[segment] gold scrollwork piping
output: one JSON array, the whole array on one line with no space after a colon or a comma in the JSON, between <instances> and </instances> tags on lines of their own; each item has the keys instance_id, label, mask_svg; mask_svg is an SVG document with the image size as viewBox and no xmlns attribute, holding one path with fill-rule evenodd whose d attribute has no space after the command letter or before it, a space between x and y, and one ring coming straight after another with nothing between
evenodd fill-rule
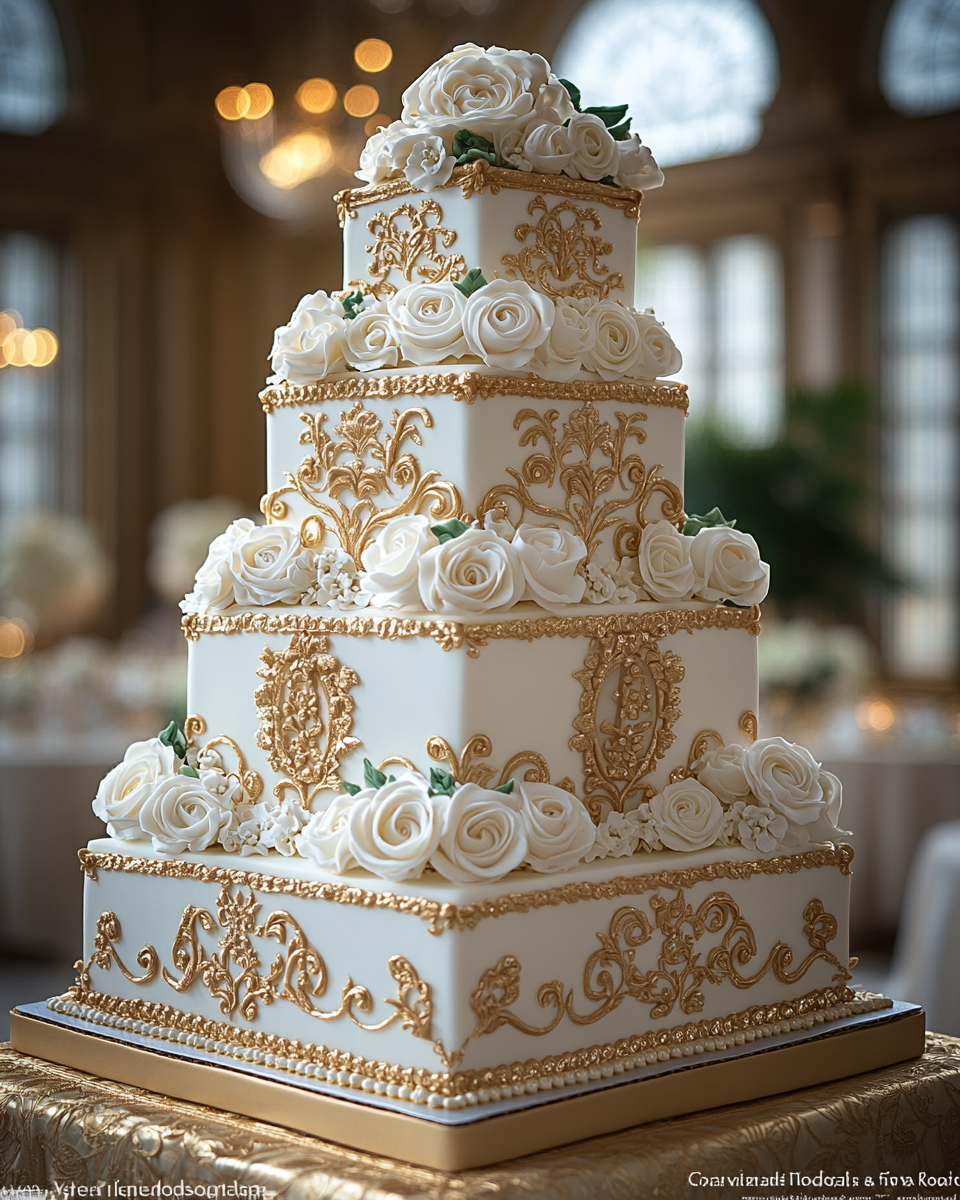
<instances>
[{"instance_id":1,"label":"gold scrollwork piping","mask_svg":"<svg viewBox=\"0 0 960 1200\"><path fill-rule=\"evenodd\" d=\"M113 944L121 939L121 928L119 919L113 911L103 911L97 921L93 951L89 960L85 963L81 960L75 964L79 980L89 987L89 971L92 964L104 970L109 970L112 962L116 965L125 978L136 985L142 985L151 982L156 976L160 966L159 956L153 945L146 945L137 953L137 962L145 974L138 976L132 973L121 960Z\"/></svg>"},{"instance_id":2,"label":"gold scrollwork piping","mask_svg":"<svg viewBox=\"0 0 960 1200\"><path fill-rule=\"evenodd\" d=\"M365 889L357 885L305 880L181 860L139 858L124 854L81 849L78 854L83 872L94 882L100 871L194 880L218 884L245 886L264 894L292 895L300 898L409 914L429 923L431 934L439 935L448 930L467 931L475 929L484 919L595 900L641 895L659 888L685 889L703 881L746 880L762 875L795 874L802 870L836 867L847 876L855 853L849 844L838 843L764 860L711 862L676 870L656 871L598 881L585 880L527 892L510 892L465 905Z\"/></svg>"},{"instance_id":3,"label":"gold scrollwork piping","mask_svg":"<svg viewBox=\"0 0 960 1200\"><path fill-rule=\"evenodd\" d=\"M694 763L705 754L712 750L723 748L724 740L717 731L709 729L699 731L691 743L686 765L673 769L669 776L669 782L674 783L694 776Z\"/></svg>"},{"instance_id":4,"label":"gold scrollwork piping","mask_svg":"<svg viewBox=\"0 0 960 1200\"><path fill-rule=\"evenodd\" d=\"M375 240L364 249L374 256L367 269L374 281L370 290L378 296L395 292L397 288L386 280L392 270L397 270L406 281L413 282L414 270L423 282L434 283L444 279L455 281L461 278L467 270L463 256L442 254L440 247L448 250L457 237L456 231L442 227L443 213L436 199L424 197L417 208L408 203L400 206L388 214L379 211L367 224L367 229ZM409 229L401 228L400 223L404 218L409 224ZM427 224L431 218L435 224Z\"/></svg>"},{"instance_id":5,"label":"gold scrollwork piping","mask_svg":"<svg viewBox=\"0 0 960 1200\"><path fill-rule=\"evenodd\" d=\"M427 743L427 752L434 761L447 763L451 774L458 783L473 783L485 788L497 774L496 768L473 760L487 758L494 752L491 739L486 734L478 734L470 738L458 756L450 745L444 738L437 736L430 738ZM515 776L521 766L528 765L523 777L525 781L550 783L549 769L544 758L534 751L524 751L513 755L501 771L497 787L502 785ZM559 786L571 782L566 779Z\"/></svg>"},{"instance_id":6,"label":"gold scrollwork piping","mask_svg":"<svg viewBox=\"0 0 960 1200\"><path fill-rule=\"evenodd\" d=\"M446 1095L460 1095L490 1087L515 1085L633 1058L647 1052L679 1047L709 1038L727 1037L779 1022L821 1013L858 1000L858 993L847 987L833 987L814 990L796 998L767 1005L754 1005L726 1016L681 1024L538 1059L534 1058L491 1067L454 1072L435 1072L388 1063L315 1044L306 1044L261 1031L243 1029L183 1012L167 1005L137 999L127 1000L75 985L65 997L97 1012L196 1035L227 1046L261 1050L283 1060L306 1060L320 1067L357 1074L373 1080L427 1089Z\"/></svg>"},{"instance_id":7,"label":"gold scrollwork piping","mask_svg":"<svg viewBox=\"0 0 960 1200\"><path fill-rule=\"evenodd\" d=\"M313 448L294 473L284 472L286 484L264 497L260 506L269 522L285 518L288 507L281 497L292 492L300 495L313 509L301 525L301 539L306 547L322 547L330 526L343 550L359 564L363 550L383 525L398 516L427 511L435 521L461 515L463 507L458 489L433 469L423 472L414 453L401 451L407 441L422 447L423 441L417 422L430 429L434 419L424 407L393 412L392 433L381 439L383 421L374 413L364 409L358 399L349 412L343 412L334 430L341 440L332 439L325 429L325 412L300 414L305 427L299 441ZM385 495L392 499L386 507L379 508L375 498ZM342 496L351 494L356 501L349 505ZM393 488L400 489L399 500ZM346 454L348 462L339 461Z\"/></svg>"},{"instance_id":8,"label":"gold scrollwork piping","mask_svg":"<svg viewBox=\"0 0 960 1200\"><path fill-rule=\"evenodd\" d=\"M757 715L751 710L745 710L741 715L738 721L738 728L747 738L751 742L757 741L759 728Z\"/></svg>"},{"instance_id":9,"label":"gold scrollwork piping","mask_svg":"<svg viewBox=\"0 0 960 1200\"><path fill-rule=\"evenodd\" d=\"M198 714L189 714L185 720L184 725L184 733L188 747L193 746L198 738L201 737L206 730L206 723L203 717Z\"/></svg>"},{"instance_id":10,"label":"gold scrollwork piping","mask_svg":"<svg viewBox=\"0 0 960 1200\"><path fill-rule=\"evenodd\" d=\"M489 188L492 194L497 194L501 189L531 191L596 201L621 210L628 219L639 221L642 193L636 190L569 178L563 175L549 175L498 168L483 160L476 160L467 166L455 167L450 180L442 187L447 188L459 186L464 197L468 198ZM360 206L380 203L414 193L418 190L402 176L380 184L341 191L334 196L341 228L351 219L355 219Z\"/></svg>"},{"instance_id":11,"label":"gold scrollwork piping","mask_svg":"<svg viewBox=\"0 0 960 1200\"><path fill-rule=\"evenodd\" d=\"M266 751L269 764L276 772L290 776L274 787L278 796L287 786L296 789L301 803L308 808L315 789L340 789L340 761L362 743L351 733L354 703L349 691L361 683L358 674L330 654L328 635L297 632L285 650L277 652L266 646L260 654L262 665L257 673L264 681L253 696L261 726L256 735L257 746Z\"/></svg>"},{"instance_id":12,"label":"gold scrollwork piping","mask_svg":"<svg viewBox=\"0 0 960 1200\"><path fill-rule=\"evenodd\" d=\"M609 267L599 261L613 252L613 245L597 235L602 227L596 208L583 208L569 200L563 200L550 209L542 195L538 195L528 204L527 211L533 217L538 211L543 214L535 224L522 223L514 231L517 240L523 242L533 236L533 245L524 246L516 255L504 254L501 260L507 270L504 277L511 279L521 278L533 288L555 299L565 296L605 300L613 289L623 289L623 278L620 272L610 273ZM596 234L590 234L588 226L592 227ZM565 221L564 213L571 219Z\"/></svg>"},{"instance_id":13,"label":"gold scrollwork piping","mask_svg":"<svg viewBox=\"0 0 960 1200\"><path fill-rule=\"evenodd\" d=\"M259 397L267 415L279 408L306 406L329 402L349 403L354 401L442 395L467 404L501 397L566 401L613 402L680 409L687 413L689 402L685 383L649 384L623 380L608 381L592 380L552 381L533 375L500 375L469 370L461 372L435 372L415 374L394 374L375 376L361 373L299 385L284 381L261 392Z\"/></svg>"}]
</instances>

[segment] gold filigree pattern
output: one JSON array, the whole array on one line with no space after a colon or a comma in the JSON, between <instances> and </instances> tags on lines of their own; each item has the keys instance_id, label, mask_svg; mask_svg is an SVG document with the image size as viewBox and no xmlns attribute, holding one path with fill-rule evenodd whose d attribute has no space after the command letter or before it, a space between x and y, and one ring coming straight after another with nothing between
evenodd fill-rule
<instances>
[{"instance_id":1,"label":"gold filigree pattern","mask_svg":"<svg viewBox=\"0 0 960 1200\"><path fill-rule=\"evenodd\" d=\"M460 372L441 371L418 374L391 374L376 377L361 373L345 378L319 380L313 383L298 385L285 381L267 388L259 394L263 409L268 414L279 408L305 406L328 402L350 403L355 401L441 395L467 404L502 397L564 401L614 402L659 407L681 408L686 414L689 404L686 384L647 384L625 380L609 381L550 381L537 376L499 375L468 370Z\"/></svg>"},{"instance_id":2,"label":"gold filigree pattern","mask_svg":"<svg viewBox=\"0 0 960 1200\"><path fill-rule=\"evenodd\" d=\"M597 235L602 227L595 208L584 209L570 200L564 200L550 209L542 195L537 195L526 208L531 216L542 213L536 224L521 224L514 230L517 241L523 242L533 237L533 245L523 247L516 255L508 254L502 257L508 279L521 278L533 288L553 298L568 297L606 299L612 290L623 289L623 278L620 272L610 273L609 267L599 260L613 252L613 245Z\"/></svg>"},{"instance_id":3,"label":"gold filigree pattern","mask_svg":"<svg viewBox=\"0 0 960 1200\"><path fill-rule=\"evenodd\" d=\"M329 638L323 634L295 633L285 651L276 652L265 646L260 655L263 666L256 672L264 681L253 696L261 724L256 736L257 745L266 751L269 764L276 772L290 776L275 786L277 796L287 787L293 787L306 808L318 789L340 789L339 762L362 743L351 733L354 703L349 691L360 684L359 675L329 653Z\"/></svg>"},{"instance_id":4,"label":"gold filigree pattern","mask_svg":"<svg viewBox=\"0 0 960 1200\"><path fill-rule=\"evenodd\" d=\"M459 187L465 199L489 189L494 195L502 189L530 191L599 202L622 211L628 219L639 221L642 194L635 190L575 179L562 175L544 175L495 167L484 160L476 160L468 166L456 167L445 188ZM341 191L335 197L341 229L349 219L355 219L361 206L386 202L419 191L402 176L380 184Z\"/></svg>"},{"instance_id":5,"label":"gold filigree pattern","mask_svg":"<svg viewBox=\"0 0 960 1200\"><path fill-rule=\"evenodd\" d=\"M514 416L514 428L521 432L520 446L544 444L544 448L528 456L520 470L506 468L514 484L499 484L488 490L477 510L481 519L488 510L514 503L518 509L509 518L518 525L529 511L571 528L587 545L589 559L598 548L604 531L614 526L613 545L615 556L636 555L645 520L645 509L657 492L663 497L661 519L677 521L683 513L683 498L676 484L660 476L661 464L648 469L638 455L626 452L630 439L640 445L646 440L644 412L615 413L616 428L602 419L593 404L588 400L565 420L559 437L555 425L560 413L551 409L542 414L533 409L523 409ZM558 482L564 498L562 508L538 498L545 489L553 489ZM632 520L621 514L632 509Z\"/></svg>"},{"instance_id":6,"label":"gold filigree pattern","mask_svg":"<svg viewBox=\"0 0 960 1200\"><path fill-rule=\"evenodd\" d=\"M616 811L623 811L625 802L642 790L645 800L655 790L641 783L676 740L671 728L679 717L679 685L685 675L680 657L671 651L661 652L655 640L647 634L612 631L592 640L583 669L573 673L582 686L579 715L572 721L577 732L569 739L569 747L583 756L585 805L596 823L601 820L604 802Z\"/></svg>"},{"instance_id":7,"label":"gold filigree pattern","mask_svg":"<svg viewBox=\"0 0 960 1200\"><path fill-rule=\"evenodd\" d=\"M332 439L325 430L326 413L300 414L306 427L300 436L300 444L311 444L314 452L303 459L295 474L285 472L286 485L267 495L260 504L268 521L284 519L288 507L281 497L295 491L315 510L301 524L301 539L307 547L322 547L329 528L333 530L340 546L359 565L363 549L385 523L397 516L428 512L437 522L461 514L463 506L458 489L432 469L424 473L417 458L411 452L400 453L406 441L423 446L418 420L426 430L433 427L433 418L424 407L393 412L392 432L382 438L383 421L357 401L349 412L343 412L335 431L341 440ZM380 509L375 501L380 496L389 496L393 502ZM344 501L344 496L353 496L353 504ZM401 492L399 500L393 488Z\"/></svg>"},{"instance_id":8,"label":"gold filigree pattern","mask_svg":"<svg viewBox=\"0 0 960 1200\"><path fill-rule=\"evenodd\" d=\"M438 736L430 738L427 743L427 752L434 761L447 764L452 775L458 783L473 783L486 788L497 775L496 767L474 760L487 758L494 752L491 740L487 735L478 734L470 738L458 756L446 740ZM550 776L547 764L541 755L532 751L523 751L512 756L501 771L497 786L501 786L516 775L521 767L528 765L523 777L525 781L550 783ZM572 791L572 781L564 780L559 786L569 783Z\"/></svg>"},{"instance_id":9,"label":"gold filigree pattern","mask_svg":"<svg viewBox=\"0 0 960 1200\"><path fill-rule=\"evenodd\" d=\"M466 931L474 929L484 920L514 913L523 914L544 908L619 897L638 896L659 889L687 889L703 881L747 880L760 875L795 874L800 871L835 867L847 876L855 853L849 844L838 843L764 860L711 862L676 870L662 870L602 880L584 880L544 889L505 893L463 906L421 897L396 895L388 891L371 891L360 886L308 880L182 860L143 858L111 852L77 851L82 870L91 881L97 881L99 871L193 880L227 886L245 886L265 894L279 894L358 907L389 910L416 917L429 923L431 933L439 935L448 930Z\"/></svg>"},{"instance_id":10,"label":"gold filigree pattern","mask_svg":"<svg viewBox=\"0 0 960 1200\"><path fill-rule=\"evenodd\" d=\"M408 282L412 282L415 272L422 282L435 283L446 278L455 282L467 272L466 264L462 254L446 255L440 249L449 249L457 237L456 231L442 227L443 211L434 198L422 198L417 208L408 203L400 206L388 214L379 211L366 225L375 240L364 249L374 256L367 269L374 281L370 290L378 296L395 292L397 288L386 280L394 269ZM401 227L404 220L409 224L408 230Z\"/></svg>"},{"instance_id":11,"label":"gold filigree pattern","mask_svg":"<svg viewBox=\"0 0 960 1200\"><path fill-rule=\"evenodd\" d=\"M148 983L155 978L160 966L159 957L154 947L148 944L138 952L137 962L144 972L140 977L132 973L121 960L113 944L121 939L121 928L119 919L113 911L103 911L97 921L93 951L89 960L85 963L81 960L74 964L79 978L85 987L90 985L89 974L90 966L95 965L104 970L109 970L113 962L126 979L135 984L140 985Z\"/></svg>"},{"instance_id":12,"label":"gold filigree pattern","mask_svg":"<svg viewBox=\"0 0 960 1200\"><path fill-rule=\"evenodd\" d=\"M759 728L757 715L752 710L745 710L741 715L738 721L738 728L751 743L757 740Z\"/></svg>"},{"instance_id":13,"label":"gold filigree pattern","mask_svg":"<svg viewBox=\"0 0 960 1200\"><path fill-rule=\"evenodd\" d=\"M716 730L707 729L699 732L692 741L688 754L687 765L673 769L669 776L669 782L674 783L681 780L694 777L694 765L697 760L710 751L723 748L724 742L720 734Z\"/></svg>"}]
</instances>

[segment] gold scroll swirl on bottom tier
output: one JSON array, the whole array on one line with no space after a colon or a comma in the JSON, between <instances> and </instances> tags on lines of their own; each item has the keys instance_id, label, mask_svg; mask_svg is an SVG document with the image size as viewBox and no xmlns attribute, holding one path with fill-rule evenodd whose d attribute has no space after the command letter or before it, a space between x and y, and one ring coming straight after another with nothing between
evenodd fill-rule
<instances>
[{"instance_id":1,"label":"gold scroll swirl on bottom tier","mask_svg":"<svg viewBox=\"0 0 960 1200\"><path fill-rule=\"evenodd\" d=\"M203 906L188 905L184 910L170 950L173 972L164 966L161 979L177 993L186 993L198 982L218 1001L221 1012L228 1018L236 1013L248 1023L256 1020L261 1003L268 1005L279 1000L291 1002L311 1017L327 1022L345 1016L365 1031L376 1032L398 1021L414 1037L430 1039L432 1019L432 991L405 957L396 954L387 961L390 973L398 986L397 996L383 1001L395 1010L377 1023L364 1023L355 1012L370 1013L375 1003L369 990L348 977L343 986L339 1006L329 1011L318 1008L313 1001L326 993L329 973L323 957L313 948L299 923L285 910L274 911L262 921L258 920L260 905L253 892L223 884L216 902L216 918ZM95 950L88 961L76 963L79 988L89 989L92 965L108 971L113 961L131 983L142 985L153 981L161 963L154 946L146 944L136 959L147 970L137 978L123 965L112 944L121 938L120 921L113 912L103 912L98 920ZM282 948L265 972L251 938L274 939ZM219 933L218 950L210 955L203 943L202 935Z\"/></svg>"}]
</instances>

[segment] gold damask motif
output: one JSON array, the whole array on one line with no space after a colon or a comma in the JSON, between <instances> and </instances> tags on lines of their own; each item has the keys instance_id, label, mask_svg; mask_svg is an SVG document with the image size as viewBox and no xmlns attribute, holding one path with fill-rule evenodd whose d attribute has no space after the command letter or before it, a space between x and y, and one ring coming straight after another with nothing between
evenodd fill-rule
<instances>
[{"instance_id":1,"label":"gold damask motif","mask_svg":"<svg viewBox=\"0 0 960 1200\"><path fill-rule=\"evenodd\" d=\"M663 497L661 519L677 521L683 513L683 498L676 484L660 476L661 464L648 469L638 455L627 453L627 442L632 439L640 446L646 439L644 413L615 413L616 427L603 420L590 400L571 413L558 438L555 425L560 413L551 409L542 414L533 409L521 409L512 423L521 434L520 445L537 445L542 440L545 448L527 457L520 471L506 467L515 484L499 484L488 490L479 507L478 516L512 501L519 507L509 518L518 525L529 511L571 527L587 546L588 558L598 549L603 532L614 525L613 547L616 558L637 553L641 532L646 523L645 508L657 492ZM564 496L563 508L537 500L531 488L553 488L558 482ZM633 521L620 515L632 509ZM617 488L621 495L611 495Z\"/></svg>"},{"instance_id":2,"label":"gold damask motif","mask_svg":"<svg viewBox=\"0 0 960 1200\"><path fill-rule=\"evenodd\" d=\"M302 522L301 539L307 547L321 547L330 524L341 547L359 565L365 545L394 517L427 511L436 522L462 514L462 501L457 488L432 469L423 474L418 460L411 452L400 453L406 441L421 447L423 443L417 420L427 429L432 428L433 418L424 407L393 412L392 433L381 439L383 421L357 401L349 412L343 412L334 432L343 440L333 440L325 430L326 413L300 415L306 429L300 434L300 443L313 445L313 453L304 458L295 474L285 472L286 485L264 497L260 505L269 522L285 518L288 506L279 497L294 491L303 497L315 511ZM384 494L394 502L380 509L374 499ZM344 502L343 495L353 495L354 503ZM393 487L400 489L401 499L397 499ZM325 501L328 496L338 507ZM346 454L348 462L339 461Z\"/></svg>"},{"instance_id":3,"label":"gold damask motif","mask_svg":"<svg viewBox=\"0 0 960 1200\"><path fill-rule=\"evenodd\" d=\"M265 646L260 656L263 665L256 673L265 681L253 695L261 725L256 736L257 745L266 751L269 764L277 773L290 775L273 789L278 796L288 787L294 788L305 808L319 789L340 789L339 765L342 758L362 744L351 732L354 703L349 691L360 684L359 675L329 653L329 638L323 634L295 633L285 651L277 652Z\"/></svg>"},{"instance_id":4,"label":"gold damask motif","mask_svg":"<svg viewBox=\"0 0 960 1200\"><path fill-rule=\"evenodd\" d=\"M546 175L494 167L485 160L478 159L466 166L455 167L451 178L442 188L460 187L463 197L468 198L489 188L492 194L498 194L501 189L529 191L596 201L621 210L628 219L639 221L642 194L636 190L570 178L564 175ZM419 191L402 176L376 185L344 190L334 196L341 228L351 219L355 219L361 206L389 201Z\"/></svg>"},{"instance_id":5,"label":"gold damask motif","mask_svg":"<svg viewBox=\"0 0 960 1200\"><path fill-rule=\"evenodd\" d=\"M738 728L746 737L751 742L757 741L758 735L758 719L756 714L750 710L745 710L741 715L738 721Z\"/></svg>"},{"instance_id":6,"label":"gold damask motif","mask_svg":"<svg viewBox=\"0 0 960 1200\"><path fill-rule=\"evenodd\" d=\"M95 852L83 847L77 852L82 871L94 883L101 871L208 882L224 886L245 886L265 894L277 894L373 909L387 909L428 921L430 934L439 935L448 930L467 931L477 928L482 920L516 913L525 914L542 908L627 896L637 896L659 889L685 889L703 881L747 880L760 875L795 874L802 870L836 867L847 876L855 853L849 844L840 843L764 860L711 862L676 870L665 870L598 881L579 881L545 889L506 893L477 902L461 905L383 891L371 891L359 886L307 880L183 860L140 858L112 852Z\"/></svg>"},{"instance_id":7,"label":"gold damask motif","mask_svg":"<svg viewBox=\"0 0 960 1200\"><path fill-rule=\"evenodd\" d=\"M551 381L532 375L526 377L490 374L469 370L461 372L436 372L410 375L392 374L375 377L364 373L337 379L322 379L312 383L299 385L284 381L261 392L259 397L267 415L278 408L304 406L327 402L347 403L364 400L444 395L457 402L472 403L500 397L565 401L615 402L660 407L681 408L686 414L689 404L686 384L647 384L625 380L607 381Z\"/></svg>"},{"instance_id":8,"label":"gold damask motif","mask_svg":"<svg viewBox=\"0 0 960 1200\"><path fill-rule=\"evenodd\" d=\"M92 964L109 971L111 963L115 963L126 979L137 985L146 984L154 979L160 966L159 957L154 947L148 944L140 950L137 956L137 963L145 972L140 976L134 975L124 964L117 953L113 944L121 939L121 928L119 919L116 914L110 911L103 911L97 921L93 952L89 960L85 963L81 960L74 964L79 978L84 986L90 987L89 969Z\"/></svg>"},{"instance_id":9,"label":"gold damask motif","mask_svg":"<svg viewBox=\"0 0 960 1200\"><path fill-rule=\"evenodd\" d=\"M680 657L671 651L661 652L655 640L645 633L609 632L591 641L583 669L573 673L582 686L579 714L572 723L578 732L569 739L569 747L583 755L585 805L596 823L600 823L604 804L622 812L626 801L641 791L646 800L654 789L641 783L676 740L671 728L679 717L679 685L685 675Z\"/></svg>"},{"instance_id":10,"label":"gold damask motif","mask_svg":"<svg viewBox=\"0 0 960 1200\"><path fill-rule=\"evenodd\" d=\"M528 204L527 211L533 217L538 211L543 214L536 224L521 224L514 230L517 241L524 242L533 235L533 246L525 246L515 255L504 255L501 261L508 269L504 277L511 279L521 278L533 288L553 298L566 297L606 299L612 290L623 289L623 278L620 272L609 273L609 267L599 260L613 252L612 244L588 232L590 226L598 234L602 224L595 208L585 209L569 200L564 200L550 209L542 195L538 195Z\"/></svg>"},{"instance_id":11,"label":"gold damask motif","mask_svg":"<svg viewBox=\"0 0 960 1200\"><path fill-rule=\"evenodd\" d=\"M449 249L457 237L456 231L442 227L443 211L435 199L423 198L416 209L409 202L388 213L378 212L366 225L375 241L364 248L374 257L367 269L374 282L370 289L377 297L397 291L393 284L387 282L388 275L395 269L407 282L413 282L414 271L422 282L435 283L444 279L456 281L466 274L467 267L463 255L444 255L440 248ZM405 219L409 224L409 229L403 229L399 223Z\"/></svg>"},{"instance_id":12,"label":"gold damask motif","mask_svg":"<svg viewBox=\"0 0 960 1200\"><path fill-rule=\"evenodd\" d=\"M446 763L455 780L460 784L473 783L486 788L497 775L496 767L473 760L488 758L493 751L491 739L487 735L477 734L468 740L459 756L444 738L437 736L430 738L427 743L427 752L434 761ZM496 786L501 786L516 775L522 766L528 765L522 779L528 782L550 783L549 771L545 758L533 751L523 751L512 756L503 768ZM562 780L559 785L573 791L572 780Z\"/></svg>"}]
</instances>

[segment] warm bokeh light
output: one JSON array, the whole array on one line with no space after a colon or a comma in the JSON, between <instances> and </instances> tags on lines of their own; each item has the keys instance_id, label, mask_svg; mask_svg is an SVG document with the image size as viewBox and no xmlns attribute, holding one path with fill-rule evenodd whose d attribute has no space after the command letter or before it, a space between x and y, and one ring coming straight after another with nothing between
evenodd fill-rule
<instances>
[{"instance_id":1,"label":"warm bokeh light","mask_svg":"<svg viewBox=\"0 0 960 1200\"><path fill-rule=\"evenodd\" d=\"M391 63L393 56L392 47L385 41L375 38L370 38L362 41L355 47L354 57L357 64L364 72L375 73L385 70Z\"/></svg>"},{"instance_id":2,"label":"warm bokeh light","mask_svg":"<svg viewBox=\"0 0 960 1200\"><path fill-rule=\"evenodd\" d=\"M865 701L857 707L857 723L861 728L881 732L888 731L894 724L896 717L895 709L889 701L881 699L870 701Z\"/></svg>"},{"instance_id":3,"label":"warm bokeh light","mask_svg":"<svg viewBox=\"0 0 960 1200\"><path fill-rule=\"evenodd\" d=\"M0 313L0 368L7 366L20 367L41 367L49 365L55 358L58 352L58 340L52 332L43 328L30 330L14 324L10 312Z\"/></svg>"},{"instance_id":4,"label":"warm bokeh light","mask_svg":"<svg viewBox=\"0 0 960 1200\"><path fill-rule=\"evenodd\" d=\"M344 108L351 117L368 117L377 112L379 105L379 95L376 89L368 85L363 84L351 87L344 96L343 100Z\"/></svg>"},{"instance_id":5,"label":"warm bokeh light","mask_svg":"<svg viewBox=\"0 0 960 1200\"><path fill-rule=\"evenodd\" d=\"M377 112L365 122L364 131L368 137L376 133L379 128L388 126L391 122L389 115L381 112Z\"/></svg>"},{"instance_id":6,"label":"warm bokeh light","mask_svg":"<svg viewBox=\"0 0 960 1200\"><path fill-rule=\"evenodd\" d=\"M27 623L18 618L9 619L4 617L0 617L0 658L7 659L15 659L32 650L34 643L34 635Z\"/></svg>"},{"instance_id":7,"label":"warm bokeh light","mask_svg":"<svg viewBox=\"0 0 960 1200\"><path fill-rule=\"evenodd\" d=\"M222 89L216 97L215 105L220 116L226 120L233 121L244 119L257 120L267 115L272 109L274 102L273 93L267 85L260 83L251 83L242 88L233 86Z\"/></svg>"},{"instance_id":8,"label":"warm bokeh light","mask_svg":"<svg viewBox=\"0 0 960 1200\"><path fill-rule=\"evenodd\" d=\"M6 338L6 337L22 324L22 317L15 309L7 309L5 310L0 310L0 346Z\"/></svg>"},{"instance_id":9,"label":"warm bokeh light","mask_svg":"<svg viewBox=\"0 0 960 1200\"><path fill-rule=\"evenodd\" d=\"M260 165L263 174L277 187L290 190L303 182L322 173L332 159L332 147L329 139L321 133L308 130L288 136L271 149L261 160Z\"/></svg>"},{"instance_id":10,"label":"warm bokeh light","mask_svg":"<svg viewBox=\"0 0 960 1200\"><path fill-rule=\"evenodd\" d=\"M330 80L323 78L312 78L305 81L299 88L296 94L296 101L304 111L314 114L320 114L328 112L334 105L337 99L337 89Z\"/></svg>"}]
</instances>

